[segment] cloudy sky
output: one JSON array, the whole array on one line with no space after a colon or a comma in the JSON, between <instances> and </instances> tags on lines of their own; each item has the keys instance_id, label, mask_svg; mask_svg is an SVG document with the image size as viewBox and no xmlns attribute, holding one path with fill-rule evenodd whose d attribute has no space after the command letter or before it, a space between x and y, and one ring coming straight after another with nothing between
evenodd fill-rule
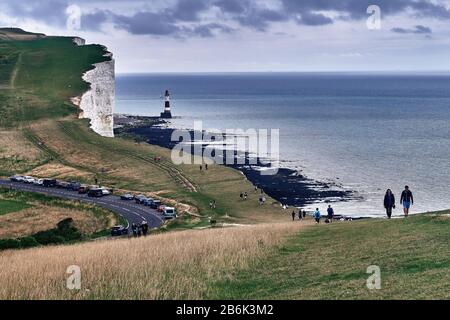
<instances>
[{"instance_id":1,"label":"cloudy sky","mask_svg":"<svg viewBox=\"0 0 450 320\"><path fill-rule=\"evenodd\" d=\"M32 1L0 0L0 26L12 26L53 35L79 35L91 43L105 44L115 55L118 73L140 72L213 72L244 71L450 71L450 0L153 0L149 1L133 0L36 0ZM367 9L372 5L377 5L381 12L380 29L377 24L377 13Z\"/></svg>"}]
</instances>

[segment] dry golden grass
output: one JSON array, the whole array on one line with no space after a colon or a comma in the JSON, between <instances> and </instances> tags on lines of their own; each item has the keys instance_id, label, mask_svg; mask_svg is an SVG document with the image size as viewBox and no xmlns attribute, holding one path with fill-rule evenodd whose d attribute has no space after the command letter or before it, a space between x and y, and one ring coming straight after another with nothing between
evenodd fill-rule
<instances>
[{"instance_id":1,"label":"dry golden grass","mask_svg":"<svg viewBox=\"0 0 450 320\"><path fill-rule=\"evenodd\" d=\"M39 248L20 251L6 251L0 253L0 299L182 299L200 299L208 293L208 284L219 279L231 278L234 271L246 267L254 258L262 258L276 246L282 244L286 238L299 230L300 223L261 225L234 228L183 231L161 234L145 238L102 241L75 245ZM81 269L81 290L73 291L66 288L67 277L66 270L70 265L78 265Z\"/></svg>"},{"instance_id":2,"label":"dry golden grass","mask_svg":"<svg viewBox=\"0 0 450 320\"><path fill-rule=\"evenodd\" d=\"M0 158L9 158L14 157L18 159L29 160L34 160L40 157L41 153L39 149L33 146L29 141L25 139L20 131L16 130L12 130L6 131L0 129Z\"/></svg>"},{"instance_id":3,"label":"dry golden grass","mask_svg":"<svg viewBox=\"0 0 450 320\"><path fill-rule=\"evenodd\" d=\"M36 206L16 212L0 216L0 238L13 238L20 237L55 228L57 223L66 218L72 218L75 223L75 227L84 234L91 234L108 228L115 224L116 220L111 213L109 220L98 217L92 213L84 210L45 206L46 205L36 205Z\"/></svg>"},{"instance_id":4,"label":"dry golden grass","mask_svg":"<svg viewBox=\"0 0 450 320\"><path fill-rule=\"evenodd\" d=\"M67 177L76 178L74 177L83 178L90 178L91 174L81 170L68 166L58 163L48 163L33 169L28 174L32 176L39 177L54 177L58 179L63 179Z\"/></svg>"}]
</instances>

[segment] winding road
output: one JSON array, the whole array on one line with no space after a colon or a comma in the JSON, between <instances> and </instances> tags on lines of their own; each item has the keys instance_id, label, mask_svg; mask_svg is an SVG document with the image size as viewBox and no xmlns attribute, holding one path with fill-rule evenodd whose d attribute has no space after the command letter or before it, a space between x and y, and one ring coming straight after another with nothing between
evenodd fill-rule
<instances>
[{"instance_id":1,"label":"winding road","mask_svg":"<svg viewBox=\"0 0 450 320\"><path fill-rule=\"evenodd\" d=\"M159 215L157 211L145 206L137 204L133 201L129 201L121 200L119 196L110 195L100 198L93 198L89 197L85 194L78 194L78 192L54 187L48 188L31 184L26 184L22 182L14 182L7 180L0 180L0 187L11 188L15 190L39 193L70 200L76 200L88 203L92 203L99 206L112 211L124 217L128 222L128 229L134 223L141 223L146 220L150 228L156 228L160 226L164 223L164 219Z\"/></svg>"}]
</instances>

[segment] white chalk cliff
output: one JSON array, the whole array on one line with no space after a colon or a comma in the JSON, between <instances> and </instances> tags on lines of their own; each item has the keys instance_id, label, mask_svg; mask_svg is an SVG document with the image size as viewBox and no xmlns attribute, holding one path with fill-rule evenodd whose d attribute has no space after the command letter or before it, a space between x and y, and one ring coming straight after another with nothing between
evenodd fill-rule
<instances>
[{"instance_id":1,"label":"white chalk cliff","mask_svg":"<svg viewBox=\"0 0 450 320\"><path fill-rule=\"evenodd\" d=\"M94 132L106 137L114 137L113 128L113 116L115 104L115 63L111 53L106 53L111 59L107 61L95 64L93 69L87 72L82 76L83 80L90 84L90 89L81 96L81 98L73 98L72 102L78 106L81 110L79 117L90 119L90 125ZM84 42L76 41L80 43Z\"/></svg>"}]
</instances>

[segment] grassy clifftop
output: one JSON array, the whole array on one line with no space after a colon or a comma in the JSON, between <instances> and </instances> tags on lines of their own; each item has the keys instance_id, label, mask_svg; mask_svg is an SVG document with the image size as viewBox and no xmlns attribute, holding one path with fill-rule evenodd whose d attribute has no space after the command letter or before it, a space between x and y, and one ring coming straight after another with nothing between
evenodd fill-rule
<instances>
[{"instance_id":1,"label":"grassy clifftop","mask_svg":"<svg viewBox=\"0 0 450 320\"><path fill-rule=\"evenodd\" d=\"M88 84L82 80L82 74L92 68L92 64L107 60L104 47L98 45L78 46L73 42L72 38L58 37L38 37L25 40L0 40L0 98L2 102L0 106L0 126L7 127L16 126L24 122L42 119L56 118L76 114L77 110L70 102L70 98L78 96L88 89Z\"/></svg>"}]
</instances>

